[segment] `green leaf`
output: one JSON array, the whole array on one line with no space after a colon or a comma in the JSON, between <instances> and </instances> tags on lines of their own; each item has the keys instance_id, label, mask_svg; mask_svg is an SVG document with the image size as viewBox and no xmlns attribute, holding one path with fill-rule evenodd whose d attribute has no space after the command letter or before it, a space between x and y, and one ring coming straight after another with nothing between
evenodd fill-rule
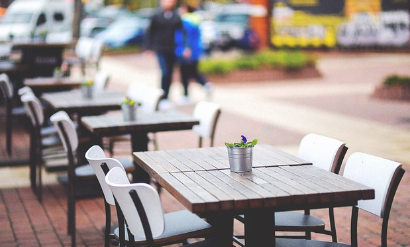
<instances>
[{"instance_id":1,"label":"green leaf","mask_svg":"<svg viewBox=\"0 0 410 247\"><path fill-rule=\"evenodd\" d=\"M224 144L228 147L232 147L235 146L231 143L224 142L226 143Z\"/></svg>"},{"instance_id":2,"label":"green leaf","mask_svg":"<svg viewBox=\"0 0 410 247\"><path fill-rule=\"evenodd\" d=\"M259 140L255 139L251 142L252 146L254 146L259 142L257 141Z\"/></svg>"}]
</instances>

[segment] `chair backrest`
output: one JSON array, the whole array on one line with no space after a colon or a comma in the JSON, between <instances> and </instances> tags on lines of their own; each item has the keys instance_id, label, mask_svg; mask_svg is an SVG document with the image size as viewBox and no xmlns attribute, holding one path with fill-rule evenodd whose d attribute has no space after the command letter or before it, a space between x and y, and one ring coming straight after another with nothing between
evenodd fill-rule
<instances>
[{"instance_id":1,"label":"chair backrest","mask_svg":"<svg viewBox=\"0 0 410 247\"><path fill-rule=\"evenodd\" d=\"M154 87L148 86L144 84L136 82L132 82L128 88L127 92L127 96L137 102L141 104L139 107L139 111L141 111L147 113L151 113L157 111L158 111L158 106L161 99L164 93L162 89Z\"/></svg>"},{"instance_id":2,"label":"chair backrest","mask_svg":"<svg viewBox=\"0 0 410 247\"><path fill-rule=\"evenodd\" d=\"M20 97L26 93L29 92L33 93L33 91L30 87L26 86L25 86L21 88L19 89L18 89L17 93Z\"/></svg>"},{"instance_id":3,"label":"chair backrest","mask_svg":"<svg viewBox=\"0 0 410 247\"><path fill-rule=\"evenodd\" d=\"M388 215L392 202L392 197L390 203L388 199L392 192L394 194L396 189L393 185L397 178L402 166L400 163L382 158L363 153L358 152L352 154L347 161L344 170L343 176L357 182L375 189L375 199L371 200L365 200L359 201L357 206L361 209L383 218L387 212Z\"/></svg>"},{"instance_id":4,"label":"chair backrest","mask_svg":"<svg viewBox=\"0 0 410 247\"><path fill-rule=\"evenodd\" d=\"M200 124L193 127L193 131L203 138L209 138L213 139L216 127L217 122L221 111L220 109L220 105L219 105L215 103L204 101L200 101L202 102L197 103L195 107L193 112L193 116L198 119L199 119L200 123Z\"/></svg>"},{"instance_id":5,"label":"chair backrest","mask_svg":"<svg viewBox=\"0 0 410 247\"><path fill-rule=\"evenodd\" d=\"M76 56L80 58L85 60L89 60L91 58L93 49L94 39L88 37L82 36L78 39L76 46L75 47L75 52Z\"/></svg>"},{"instance_id":6,"label":"chair backrest","mask_svg":"<svg viewBox=\"0 0 410 247\"><path fill-rule=\"evenodd\" d=\"M162 234L165 228L165 223L163 211L159 196L156 190L150 185L143 183L130 184L127 176L124 170L119 168L112 168L106 176L106 182L109 186L113 194L123 213L130 231L135 236L142 238L146 237L141 219L142 212L138 211L131 194L137 194L141 202L150 226L151 231L154 238Z\"/></svg>"},{"instance_id":7,"label":"chair backrest","mask_svg":"<svg viewBox=\"0 0 410 247\"><path fill-rule=\"evenodd\" d=\"M347 148L344 143L338 140L324 136L315 134L308 134L302 139L299 147L298 156L299 157L307 161L312 162L313 165L322 169L336 173L339 172L342 161L347 150Z\"/></svg>"},{"instance_id":8,"label":"chair backrest","mask_svg":"<svg viewBox=\"0 0 410 247\"><path fill-rule=\"evenodd\" d=\"M64 149L68 154L71 150L71 153L77 151L79 141L78 140L77 132L75 126L73 122L65 111L59 111L51 116L50 119L53 123L58 131L59 135L60 138L63 144Z\"/></svg>"},{"instance_id":9,"label":"chair backrest","mask_svg":"<svg viewBox=\"0 0 410 247\"><path fill-rule=\"evenodd\" d=\"M13 97L13 93L14 89L12 84L7 74L3 73L1 74L0 75L0 88L2 91L6 100L12 99Z\"/></svg>"},{"instance_id":10,"label":"chair backrest","mask_svg":"<svg viewBox=\"0 0 410 247\"><path fill-rule=\"evenodd\" d=\"M107 72L103 71L99 71L95 74L94 79L94 81L93 88L95 92L103 92L106 87L108 83L109 79L109 75Z\"/></svg>"},{"instance_id":11,"label":"chair backrest","mask_svg":"<svg viewBox=\"0 0 410 247\"><path fill-rule=\"evenodd\" d=\"M107 158L102 148L98 145L94 145L86 152L85 156L91 166L93 170L96 175L102 189L106 202L111 205L115 205L115 203L111 190L105 181L105 173L101 165L105 163L109 169L116 167L118 167L124 170L123 166L118 160L111 158Z\"/></svg>"},{"instance_id":12,"label":"chair backrest","mask_svg":"<svg viewBox=\"0 0 410 247\"><path fill-rule=\"evenodd\" d=\"M23 103L25 109L31 121L33 126L38 128L42 126L44 122L44 114L43 109L39 100L34 94L32 91L28 91L21 96L21 100Z\"/></svg>"}]
</instances>

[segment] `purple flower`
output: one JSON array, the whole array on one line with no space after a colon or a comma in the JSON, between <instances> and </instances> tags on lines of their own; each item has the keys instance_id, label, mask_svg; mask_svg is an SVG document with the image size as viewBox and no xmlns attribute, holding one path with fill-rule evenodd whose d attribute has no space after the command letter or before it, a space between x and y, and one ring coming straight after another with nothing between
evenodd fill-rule
<instances>
[{"instance_id":1,"label":"purple flower","mask_svg":"<svg viewBox=\"0 0 410 247\"><path fill-rule=\"evenodd\" d=\"M245 136L243 135L241 135L242 141L242 143L247 143L247 140Z\"/></svg>"}]
</instances>

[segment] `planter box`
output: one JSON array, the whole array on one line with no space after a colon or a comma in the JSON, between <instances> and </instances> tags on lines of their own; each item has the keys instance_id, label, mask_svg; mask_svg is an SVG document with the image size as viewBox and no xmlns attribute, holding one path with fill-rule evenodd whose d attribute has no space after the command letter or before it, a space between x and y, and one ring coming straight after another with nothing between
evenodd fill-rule
<instances>
[{"instance_id":1,"label":"planter box","mask_svg":"<svg viewBox=\"0 0 410 247\"><path fill-rule=\"evenodd\" d=\"M320 72L314 67L308 67L303 69L295 71L288 71L277 69L271 69L265 68L254 70L239 70L233 71L227 75L207 75L207 80L214 83L228 83L245 82L268 81L276 80L297 79L317 78L321 76Z\"/></svg>"},{"instance_id":2,"label":"planter box","mask_svg":"<svg viewBox=\"0 0 410 247\"><path fill-rule=\"evenodd\" d=\"M381 99L396 100L410 101L410 87L395 86L387 87L382 85L377 87L372 95L372 97Z\"/></svg>"}]
</instances>

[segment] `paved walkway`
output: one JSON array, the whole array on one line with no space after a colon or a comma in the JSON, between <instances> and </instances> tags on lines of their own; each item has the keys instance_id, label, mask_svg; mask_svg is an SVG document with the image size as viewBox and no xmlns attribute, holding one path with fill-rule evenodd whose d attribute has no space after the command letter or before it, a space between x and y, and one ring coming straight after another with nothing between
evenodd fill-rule
<instances>
[{"instance_id":1,"label":"paved walkway","mask_svg":"<svg viewBox=\"0 0 410 247\"><path fill-rule=\"evenodd\" d=\"M360 151L400 161L408 171L410 163L409 146L410 134L410 103L377 100L370 97L375 87L386 75L394 73L410 75L410 54L327 54L319 61L319 68L322 73L322 78L302 80L215 84L213 101L222 105L222 113L216 134L215 145L222 145L226 141L236 141L242 133L250 138L258 138L261 143L271 144L295 154L301 138L308 133L318 133L345 141L349 148L346 158L353 152ZM8 235L0 235L0 239L8 239L8 246L64 246L69 241L65 234L65 198L60 187L55 183L55 175L47 175L47 186L44 205L38 204L27 187L28 168L20 168L0 168L0 188L13 188L0 190L0 225ZM112 82L109 87L124 91L133 80L156 86L159 80L159 74L155 58L138 55L122 55L118 56L104 57L101 67L112 75ZM407 230L410 226L410 212L408 208L410 201L410 175L406 173L400 186L394 204L389 227L389 246L410 246L410 235ZM103 224L98 218L102 211L102 203L98 200L82 200L78 205L80 218L77 230L79 235L78 246L101 246L102 236L100 229ZM365 213L361 213L359 223L359 246L379 246L381 221ZM160 149L197 147L197 137L190 131L158 133ZM339 241L350 243L349 225L350 215L349 209L336 209L338 236ZM196 102L205 98L205 93L197 84L191 83L191 101ZM182 207L166 193L162 197L166 210L171 211ZM182 92L180 82L172 84L171 99L176 103ZM326 219L326 211L315 209L314 214ZM178 108L192 113L193 105ZM329 238L315 235L314 238L330 240ZM235 230L241 232L239 223ZM53 205L58 208L52 212ZM51 234L47 238L45 231Z\"/></svg>"}]
</instances>

